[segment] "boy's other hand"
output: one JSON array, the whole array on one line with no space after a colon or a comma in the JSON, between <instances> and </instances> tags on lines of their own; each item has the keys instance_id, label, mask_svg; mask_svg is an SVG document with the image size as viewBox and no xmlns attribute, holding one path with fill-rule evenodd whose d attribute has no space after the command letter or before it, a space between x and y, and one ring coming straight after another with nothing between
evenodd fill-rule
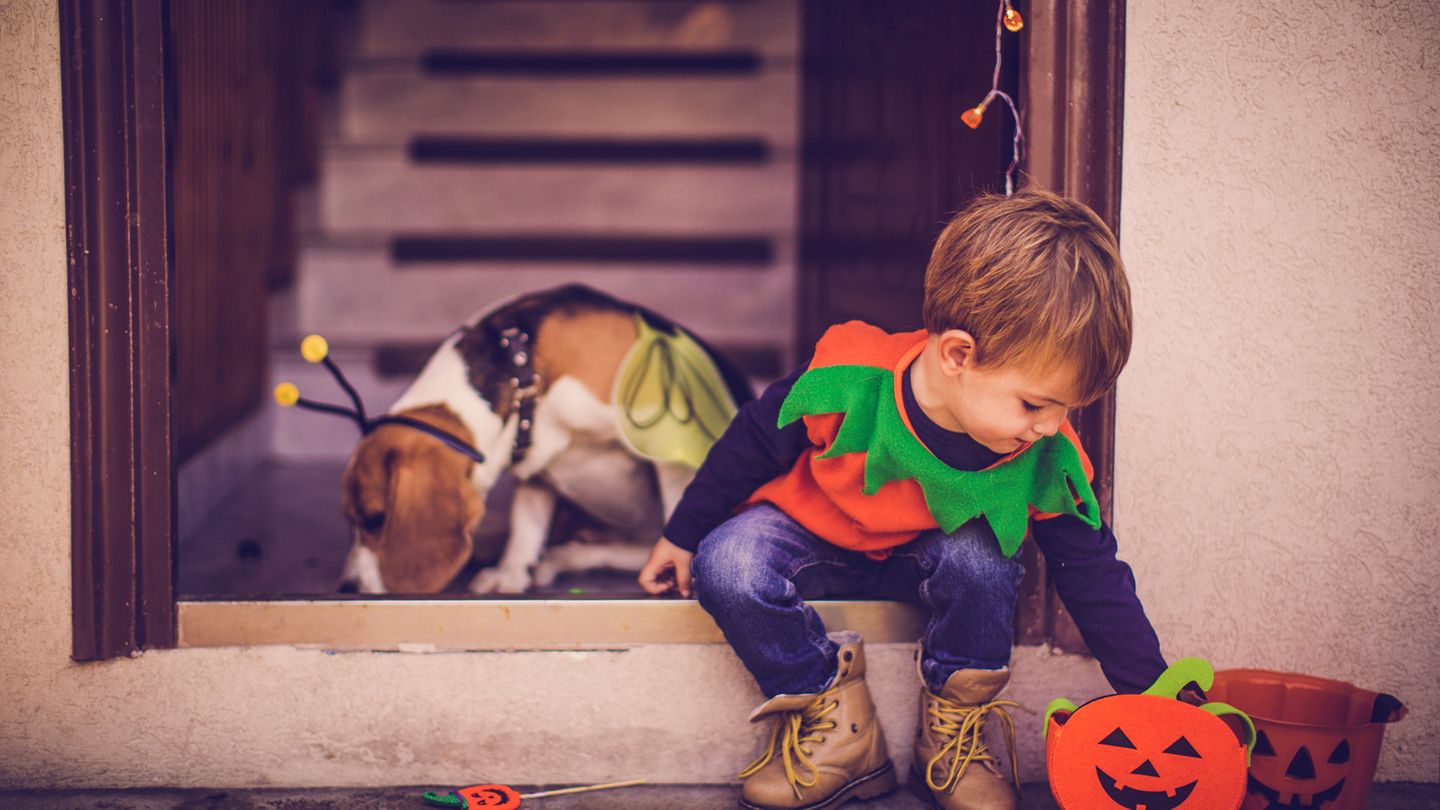
<instances>
[{"instance_id":1,"label":"boy's other hand","mask_svg":"<svg viewBox=\"0 0 1440 810\"><path fill-rule=\"evenodd\" d=\"M681 597L691 597L691 574L690 567L694 554L679 547L662 537L656 543L638 577L639 585L650 595L660 595L677 591Z\"/></svg>"},{"instance_id":2,"label":"boy's other hand","mask_svg":"<svg viewBox=\"0 0 1440 810\"><path fill-rule=\"evenodd\" d=\"M1176 697L1178 700L1194 706L1200 706L1208 702L1208 698L1202 688L1196 683L1192 681L1182 688Z\"/></svg>"}]
</instances>

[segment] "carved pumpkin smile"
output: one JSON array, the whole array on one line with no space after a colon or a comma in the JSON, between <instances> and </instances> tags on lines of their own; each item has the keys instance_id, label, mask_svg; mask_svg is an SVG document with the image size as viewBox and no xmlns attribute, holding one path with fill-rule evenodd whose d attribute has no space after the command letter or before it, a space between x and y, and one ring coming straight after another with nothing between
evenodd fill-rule
<instances>
[{"instance_id":1,"label":"carved pumpkin smile","mask_svg":"<svg viewBox=\"0 0 1440 810\"><path fill-rule=\"evenodd\" d=\"M1328 789L1311 795L1309 802L1301 802L1301 795L1291 794L1288 803L1281 803L1281 792L1271 788L1258 781L1254 776L1248 776L1247 792L1262 796L1268 803L1265 810L1320 810L1324 805L1337 799L1343 791L1346 779L1342 778Z\"/></svg>"},{"instance_id":2,"label":"carved pumpkin smile","mask_svg":"<svg viewBox=\"0 0 1440 810\"><path fill-rule=\"evenodd\" d=\"M1119 788L1116 780L1097 767L1096 771L1100 784L1112 801L1128 810L1171 810L1185 802L1198 783L1198 779L1176 789L1172 795L1164 791L1144 791L1131 787Z\"/></svg>"}]
</instances>

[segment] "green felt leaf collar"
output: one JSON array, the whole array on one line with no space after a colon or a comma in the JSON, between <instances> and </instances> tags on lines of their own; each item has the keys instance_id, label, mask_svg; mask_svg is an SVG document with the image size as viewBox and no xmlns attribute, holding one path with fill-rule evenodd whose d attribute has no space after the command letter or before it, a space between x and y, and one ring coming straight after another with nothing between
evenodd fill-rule
<instances>
[{"instance_id":1,"label":"green felt leaf collar","mask_svg":"<svg viewBox=\"0 0 1440 810\"><path fill-rule=\"evenodd\" d=\"M885 483L914 478L923 491L926 504L937 525L946 533L983 514L1007 557L1015 556L1027 533L1032 505L1041 512L1071 514L1096 529L1100 524L1098 503L1087 479L1078 450L1062 433L1038 440L1013 459L983 471L954 470L931 454L902 421L895 399L893 372L884 368L859 365L838 365L810 369L797 380L782 406L777 425L783 427L807 415L844 413L843 421L830 448L818 457L829 458L852 452L866 452L863 493L874 496Z\"/></svg>"}]
</instances>

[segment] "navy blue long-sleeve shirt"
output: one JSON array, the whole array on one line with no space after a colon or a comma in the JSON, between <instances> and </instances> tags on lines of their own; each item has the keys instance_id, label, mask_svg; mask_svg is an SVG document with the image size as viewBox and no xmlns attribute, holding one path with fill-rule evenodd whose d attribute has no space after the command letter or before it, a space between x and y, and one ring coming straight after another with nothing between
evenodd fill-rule
<instances>
[{"instance_id":1,"label":"navy blue long-sleeve shirt","mask_svg":"<svg viewBox=\"0 0 1440 810\"><path fill-rule=\"evenodd\" d=\"M1166 668L1157 637L1136 595L1134 579L1129 566L1116 557L1116 539L1107 524L1094 529L1072 515L1032 522L1031 535L1045 558L1047 574L1112 686L1119 692L1138 692L1148 688ZM759 487L788 472L811 443L802 420L777 428L780 407L806 366L768 387L759 398L744 405L712 449L666 525L664 537L681 548L694 552L703 538L731 516ZM972 471L984 469L1002 458L964 433L948 431L926 416L915 400L907 368L902 383L905 412L919 439L936 457L954 469Z\"/></svg>"}]
</instances>

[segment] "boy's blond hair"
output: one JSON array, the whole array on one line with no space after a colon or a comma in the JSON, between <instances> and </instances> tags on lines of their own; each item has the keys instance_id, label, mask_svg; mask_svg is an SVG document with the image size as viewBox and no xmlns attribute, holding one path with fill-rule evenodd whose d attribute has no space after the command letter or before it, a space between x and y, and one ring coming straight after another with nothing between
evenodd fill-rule
<instances>
[{"instance_id":1,"label":"boy's blond hair","mask_svg":"<svg viewBox=\"0 0 1440 810\"><path fill-rule=\"evenodd\" d=\"M1129 357L1132 317L1128 284L1114 234L1087 205L1049 192L1028 189L1010 196L982 195L954 217L939 236L926 272L923 316L927 330L935 335L950 329L965 329L976 341L979 364L990 367L1015 365L1044 372L1066 364L1075 368L1077 405L1096 400L1113 384Z\"/></svg>"}]
</instances>

